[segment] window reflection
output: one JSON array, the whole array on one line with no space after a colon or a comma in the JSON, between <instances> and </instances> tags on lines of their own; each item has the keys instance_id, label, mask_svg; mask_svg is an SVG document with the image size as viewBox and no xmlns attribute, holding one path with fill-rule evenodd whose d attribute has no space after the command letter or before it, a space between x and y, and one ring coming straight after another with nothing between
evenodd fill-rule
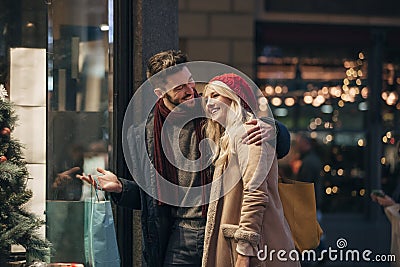
<instances>
[{"instance_id":1,"label":"window reflection","mask_svg":"<svg viewBox=\"0 0 400 267\"><path fill-rule=\"evenodd\" d=\"M108 32L103 25L108 25L108 1L85 1L54 1L50 7L49 49L52 49L49 64L51 90L49 90L50 109L49 114L49 133L51 156L48 198L58 200L81 200L85 188L81 181L75 179L75 175L82 172L96 174L95 170L91 167L94 163L107 168L109 143L109 113L109 91L108 76L109 72L108 47Z\"/></svg>"},{"instance_id":2,"label":"window reflection","mask_svg":"<svg viewBox=\"0 0 400 267\"><path fill-rule=\"evenodd\" d=\"M91 187L75 177L79 173L97 175L96 167L108 168L109 156L111 148L110 135L111 102L112 90L111 84L112 72L109 66L110 48L108 19L113 17L109 15L109 0L53 0L49 6L48 51L48 149L47 206L46 210L47 220L47 237L53 244L55 252L50 262L85 262L83 242L84 222L84 200L91 196Z\"/></svg>"}]
</instances>

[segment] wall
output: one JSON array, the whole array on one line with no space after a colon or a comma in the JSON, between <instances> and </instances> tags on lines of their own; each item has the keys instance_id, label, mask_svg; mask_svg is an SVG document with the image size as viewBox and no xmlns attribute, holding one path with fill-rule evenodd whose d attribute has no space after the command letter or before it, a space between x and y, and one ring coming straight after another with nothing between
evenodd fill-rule
<instances>
[{"instance_id":1,"label":"wall","mask_svg":"<svg viewBox=\"0 0 400 267\"><path fill-rule=\"evenodd\" d=\"M45 206L46 194L45 190L46 186L46 50L34 48L12 48L10 52L10 100L15 106L15 110L18 117L17 125L13 134L15 139L20 141L24 146L22 153L26 160L30 178L27 183L28 188L34 192L31 200L27 203L29 210L37 214L41 219L45 219ZM40 230L44 237L45 230L44 225Z\"/></svg>"},{"instance_id":2,"label":"wall","mask_svg":"<svg viewBox=\"0 0 400 267\"><path fill-rule=\"evenodd\" d=\"M215 61L232 66L240 70L252 78L254 78L254 30L255 18L254 14L255 0L246 1L240 0L205 0L201 1L195 0L179 0L179 27L180 49L187 53L191 60L200 60Z\"/></svg>"}]
</instances>

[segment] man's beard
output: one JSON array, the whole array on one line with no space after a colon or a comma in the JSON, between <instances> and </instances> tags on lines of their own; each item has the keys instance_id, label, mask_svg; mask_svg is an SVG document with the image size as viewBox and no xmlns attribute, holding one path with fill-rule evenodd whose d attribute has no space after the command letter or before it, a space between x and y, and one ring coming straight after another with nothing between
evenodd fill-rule
<instances>
[{"instance_id":1,"label":"man's beard","mask_svg":"<svg viewBox=\"0 0 400 267\"><path fill-rule=\"evenodd\" d=\"M194 108L194 105L192 104L188 104L192 101L194 101L194 98L189 99L184 101L185 102L180 102L175 100L175 101L167 94L165 94L166 97L168 101L176 107L179 106L178 108L182 110L186 111L190 110ZM190 96L189 94L188 96Z\"/></svg>"}]
</instances>

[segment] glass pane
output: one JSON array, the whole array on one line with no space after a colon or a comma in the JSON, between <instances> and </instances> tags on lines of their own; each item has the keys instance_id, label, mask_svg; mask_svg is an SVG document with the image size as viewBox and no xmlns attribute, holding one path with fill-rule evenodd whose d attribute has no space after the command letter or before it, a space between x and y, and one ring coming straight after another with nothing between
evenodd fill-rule
<instances>
[{"instance_id":1,"label":"glass pane","mask_svg":"<svg viewBox=\"0 0 400 267\"><path fill-rule=\"evenodd\" d=\"M382 176L381 185L383 190L389 195L393 196L400 174L400 155L398 151L400 144L400 55L400 48L396 46L387 50L384 61L383 68L383 80L381 97L382 105L383 134L382 135L383 148L384 152L381 160L382 166Z\"/></svg>"},{"instance_id":2,"label":"glass pane","mask_svg":"<svg viewBox=\"0 0 400 267\"><path fill-rule=\"evenodd\" d=\"M342 35L344 30L340 27L318 27L307 25L293 25L260 23L257 27L256 43L257 63L257 82L267 98L275 118L284 123L292 133L293 146L289 155L279 162L282 174L295 179L300 179L299 168L306 153L297 148L296 137L298 132L305 132L313 139L317 154L321 161L320 174L315 174L314 181L320 180L320 194L317 194L320 209L324 212L363 212L364 199L366 195L365 186L366 137L365 128L368 96L367 73L367 56L365 52L369 47L361 42L349 45ZM317 37L327 32L331 34L328 40ZM300 32L305 38L287 37ZM360 36L368 36L368 31L360 31ZM312 35L308 32L313 27Z\"/></svg>"},{"instance_id":3,"label":"glass pane","mask_svg":"<svg viewBox=\"0 0 400 267\"><path fill-rule=\"evenodd\" d=\"M48 13L48 102L48 145L47 186L47 237L53 244L55 251L50 262L75 262L84 263L83 231L84 223L84 200L91 195L90 187L74 176L79 173L96 174L96 167L108 168L109 157L111 150L110 134L112 88L112 69L110 68L111 46L109 38L109 13L109 0L53 0L49 6Z\"/></svg>"}]
</instances>

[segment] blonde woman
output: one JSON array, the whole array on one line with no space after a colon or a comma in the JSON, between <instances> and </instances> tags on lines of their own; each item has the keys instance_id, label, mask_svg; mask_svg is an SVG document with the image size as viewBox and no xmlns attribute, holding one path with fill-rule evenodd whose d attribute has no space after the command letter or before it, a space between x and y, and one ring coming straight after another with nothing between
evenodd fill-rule
<instances>
[{"instance_id":1,"label":"blonde woman","mask_svg":"<svg viewBox=\"0 0 400 267\"><path fill-rule=\"evenodd\" d=\"M252 110L256 107L257 101L251 88L245 80L236 74L225 74L213 78L205 88L204 95L207 100L205 108L210 117L205 126L207 137L214 142L215 146L213 186L211 192L211 201L208 209L202 265L212 267L273 266L300 266L299 262L290 259L289 254L294 249L294 245L289 227L284 217L282 206L278 192L278 171L277 160L274 147L267 143L260 146L242 144L240 137L249 126L243 123L254 118ZM276 256L279 249L283 251Z\"/></svg>"}]
</instances>

